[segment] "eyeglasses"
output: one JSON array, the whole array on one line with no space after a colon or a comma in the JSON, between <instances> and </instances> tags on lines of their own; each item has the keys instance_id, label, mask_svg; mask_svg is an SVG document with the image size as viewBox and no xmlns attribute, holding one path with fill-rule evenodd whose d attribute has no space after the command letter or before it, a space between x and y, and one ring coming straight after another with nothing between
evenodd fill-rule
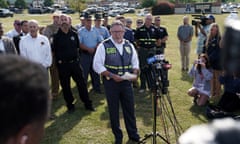
<instances>
[{"instance_id":1,"label":"eyeglasses","mask_svg":"<svg viewBox=\"0 0 240 144\"><path fill-rule=\"evenodd\" d=\"M158 20L154 20L157 21L162 21L160 19L156 19Z\"/></svg>"},{"instance_id":2,"label":"eyeglasses","mask_svg":"<svg viewBox=\"0 0 240 144\"><path fill-rule=\"evenodd\" d=\"M22 24L20 23L15 23L15 25L20 26Z\"/></svg>"},{"instance_id":3,"label":"eyeglasses","mask_svg":"<svg viewBox=\"0 0 240 144\"><path fill-rule=\"evenodd\" d=\"M137 22L137 24L143 24L143 22Z\"/></svg>"},{"instance_id":4,"label":"eyeglasses","mask_svg":"<svg viewBox=\"0 0 240 144\"><path fill-rule=\"evenodd\" d=\"M111 33L123 33L125 31L111 31Z\"/></svg>"}]
</instances>

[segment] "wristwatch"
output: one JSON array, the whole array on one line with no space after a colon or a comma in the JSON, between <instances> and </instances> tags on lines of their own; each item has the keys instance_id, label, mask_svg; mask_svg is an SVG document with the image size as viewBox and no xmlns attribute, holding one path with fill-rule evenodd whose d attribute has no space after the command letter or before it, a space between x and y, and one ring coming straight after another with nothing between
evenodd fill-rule
<instances>
[{"instance_id":1,"label":"wristwatch","mask_svg":"<svg viewBox=\"0 0 240 144\"><path fill-rule=\"evenodd\" d=\"M107 80L111 80L109 79L113 78L113 74L110 72L106 78Z\"/></svg>"}]
</instances>

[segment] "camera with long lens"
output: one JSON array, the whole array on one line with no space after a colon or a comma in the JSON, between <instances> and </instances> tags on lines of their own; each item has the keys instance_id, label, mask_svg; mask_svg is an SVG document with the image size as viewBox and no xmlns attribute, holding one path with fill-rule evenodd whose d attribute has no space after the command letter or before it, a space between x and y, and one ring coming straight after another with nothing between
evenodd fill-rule
<instances>
[{"instance_id":1,"label":"camera with long lens","mask_svg":"<svg viewBox=\"0 0 240 144\"><path fill-rule=\"evenodd\" d=\"M150 75L149 80L151 84L151 88L160 88L162 93L163 94L167 94L168 90L169 83L168 76L168 71L171 67L171 65L165 58L163 54L159 55L155 55L151 57L150 56L147 60L148 65L150 66L150 70L148 74Z\"/></svg>"},{"instance_id":2,"label":"camera with long lens","mask_svg":"<svg viewBox=\"0 0 240 144\"><path fill-rule=\"evenodd\" d=\"M192 20L192 25L197 25L198 23L203 26L207 25L206 20L207 22L207 17L204 15L193 15L191 16L195 19Z\"/></svg>"}]
</instances>

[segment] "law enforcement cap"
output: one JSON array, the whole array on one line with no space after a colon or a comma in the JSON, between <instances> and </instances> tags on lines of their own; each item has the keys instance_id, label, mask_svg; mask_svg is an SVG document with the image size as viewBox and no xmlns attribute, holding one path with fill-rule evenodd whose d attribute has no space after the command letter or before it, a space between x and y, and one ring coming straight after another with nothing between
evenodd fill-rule
<instances>
[{"instance_id":1,"label":"law enforcement cap","mask_svg":"<svg viewBox=\"0 0 240 144\"><path fill-rule=\"evenodd\" d=\"M103 17L101 13L96 13L94 17L96 21L97 20L103 20Z\"/></svg>"},{"instance_id":2,"label":"law enforcement cap","mask_svg":"<svg viewBox=\"0 0 240 144\"><path fill-rule=\"evenodd\" d=\"M84 13L83 18L85 19L89 19L93 20L92 14L91 16L89 13Z\"/></svg>"}]
</instances>

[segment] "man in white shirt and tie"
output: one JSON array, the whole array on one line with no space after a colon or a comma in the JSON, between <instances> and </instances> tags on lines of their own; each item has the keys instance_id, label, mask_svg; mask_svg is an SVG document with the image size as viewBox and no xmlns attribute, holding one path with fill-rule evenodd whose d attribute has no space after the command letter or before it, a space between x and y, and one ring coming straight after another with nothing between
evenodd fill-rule
<instances>
[{"instance_id":1,"label":"man in white shirt and tie","mask_svg":"<svg viewBox=\"0 0 240 144\"><path fill-rule=\"evenodd\" d=\"M20 51L20 55L27 58L28 59L41 64L46 68L48 68L52 63L51 49L49 41L47 37L42 35L38 33L39 27L38 22L35 20L30 20L28 24L29 26L29 34L28 34L20 40L19 47Z\"/></svg>"},{"instance_id":2,"label":"man in white shirt and tie","mask_svg":"<svg viewBox=\"0 0 240 144\"><path fill-rule=\"evenodd\" d=\"M11 30L6 33L6 36L10 38L12 38L19 35L21 32L21 21L19 20L15 20L13 24L14 28L14 29Z\"/></svg>"}]
</instances>

